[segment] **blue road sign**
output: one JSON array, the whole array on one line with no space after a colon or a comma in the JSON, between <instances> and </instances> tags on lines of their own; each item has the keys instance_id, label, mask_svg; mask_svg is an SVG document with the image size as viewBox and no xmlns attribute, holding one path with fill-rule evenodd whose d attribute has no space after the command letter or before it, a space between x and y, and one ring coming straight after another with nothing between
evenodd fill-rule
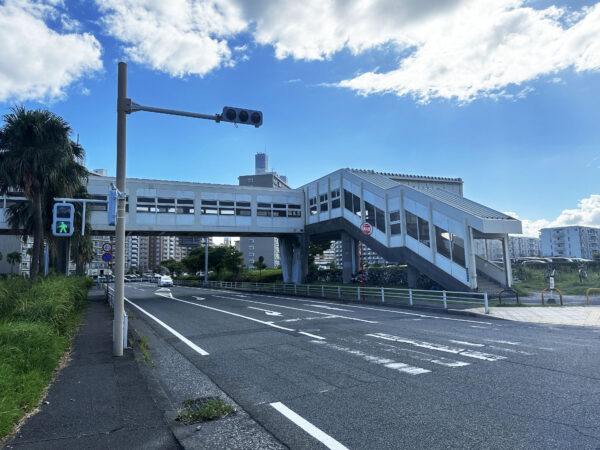
<instances>
[{"instance_id":1,"label":"blue road sign","mask_svg":"<svg viewBox=\"0 0 600 450\"><path fill-rule=\"evenodd\" d=\"M102 260L105 262L110 262L112 259L112 255L109 253L104 253L102 256Z\"/></svg>"}]
</instances>

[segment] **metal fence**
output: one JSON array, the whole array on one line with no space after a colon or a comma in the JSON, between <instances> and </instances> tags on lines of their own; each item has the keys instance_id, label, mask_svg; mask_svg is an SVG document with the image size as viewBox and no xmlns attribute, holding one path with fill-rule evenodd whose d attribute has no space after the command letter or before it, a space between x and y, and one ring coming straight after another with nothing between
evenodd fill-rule
<instances>
[{"instance_id":1,"label":"metal fence","mask_svg":"<svg viewBox=\"0 0 600 450\"><path fill-rule=\"evenodd\" d=\"M317 285L299 284L235 282L180 280L174 280L174 285L197 287L202 287L282 294L300 296L329 298L386 303L393 304L403 303L413 306L417 303L422 304L442 304L444 309L448 309L448 305L477 306L483 306L486 314L488 314L488 293L425 290L376 287Z\"/></svg>"}]
</instances>

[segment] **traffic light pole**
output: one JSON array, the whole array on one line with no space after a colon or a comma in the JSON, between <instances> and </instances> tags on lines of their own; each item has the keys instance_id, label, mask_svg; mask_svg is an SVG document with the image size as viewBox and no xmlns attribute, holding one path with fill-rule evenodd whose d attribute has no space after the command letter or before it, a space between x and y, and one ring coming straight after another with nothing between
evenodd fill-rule
<instances>
[{"instance_id":1,"label":"traffic light pole","mask_svg":"<svg viewBox=\"0 0 600 450\"><path fill-rule=\"evenodd\" d=\"M113 356L123 356L123 331L124 297L125 239L125 204L126 200L124 195L118 195L117 204L115 259L114 306L113 333ZM117 153L116 184L117 190L121 193L125 193L126 189L126 130L127 100L127 65L121 61L118 66L117 126Z\"/></svg>"},{"instance_id":2,"label":"traffic light pole","mask_svg":"<svg viewBox=\"0 0 600 450\"><path fill-rule=\"evenodd\" d=\"M251 125L257 128L263 124L263 112L230 107L223 107L223 114L216 114L212 115L139 105L127 97L127 64L119 61L118 66L117 128L117 149L116 188L119 193L117 203L115 259L114 313L113 330L113 356L123 356L124 283L125 259L125 253L126 171L126 115L134 112L143 111L211 120L218 123L222 121Z\"/></svg>"}]
</instances>

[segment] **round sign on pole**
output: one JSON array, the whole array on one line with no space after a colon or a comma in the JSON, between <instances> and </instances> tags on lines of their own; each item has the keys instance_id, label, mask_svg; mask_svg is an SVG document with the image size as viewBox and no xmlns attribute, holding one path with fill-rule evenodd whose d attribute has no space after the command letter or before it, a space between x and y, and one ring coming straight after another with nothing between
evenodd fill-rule
<instances>
[{"instance_id":1,"label":"round sign on pole","mask_svg":"<svg viewBox=\"0 0 600 450\"><path fill-rule=\"evenodd\" d=\"M366 223L362 223L360 228L363 233L367 235L371 235L373 231L373 228L371 224L364 222Z\"/></svg>"},{"instance_id":2,"label":"round sign on pole","mask_svg":"<svg viewBox=\"0 0 600 450\"><path fill-rule=\"evenodd\" d=\"M106 253L110 253L112 250L112 244L108 242L107 242L102 245L103 252L104 251Z\"/></svg>"},{"instance_id":3,"label":"round sign on pole","mask_svg":"<svg viewBox=\"0 0 600 450\"><path fill-rule=\"evenodd\" d=\"M112 259L112 255L109 253L104 253L102 256L102 260L105 262L110 262Z\"/></svg>"}]
</instances>

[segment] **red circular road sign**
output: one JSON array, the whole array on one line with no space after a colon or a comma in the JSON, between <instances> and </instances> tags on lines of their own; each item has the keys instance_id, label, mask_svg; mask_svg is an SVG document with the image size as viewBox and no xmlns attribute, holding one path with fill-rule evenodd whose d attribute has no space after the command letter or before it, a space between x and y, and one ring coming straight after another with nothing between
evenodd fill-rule
<instances>
[{"instance_id":1,"label":"red circular road sign","mask_svg":"<svg viewBox=\"0 0 600 450\"><path fill-rule=\"evenodd\" d=\"M373 231L373 228L371 224L364 222L366 223L362 223L360 228L361 230L364 234L371 235Z\"/></svg>"},{"instance_id":2,"label":"red circular road sign","mask_svg":"<svg viewBox=\"0 0 600 450\"><path fill-rule=\"evenodd\" d=\"M103 261L106 262L110 262L112 259L112 255L109 253L103 253L102 258Z\"/></svg>"},{"instance_id":3,"label":"red circular road sign","mask_svg":"<svg viewBox=\"0 0 600 450\"><path fill-rule=\"evenodd\" d=\"M102 248L104 252L108 253L112 251L112 244L108 242L107 242L103 244Z\"/></svg>"}]
</instances>

